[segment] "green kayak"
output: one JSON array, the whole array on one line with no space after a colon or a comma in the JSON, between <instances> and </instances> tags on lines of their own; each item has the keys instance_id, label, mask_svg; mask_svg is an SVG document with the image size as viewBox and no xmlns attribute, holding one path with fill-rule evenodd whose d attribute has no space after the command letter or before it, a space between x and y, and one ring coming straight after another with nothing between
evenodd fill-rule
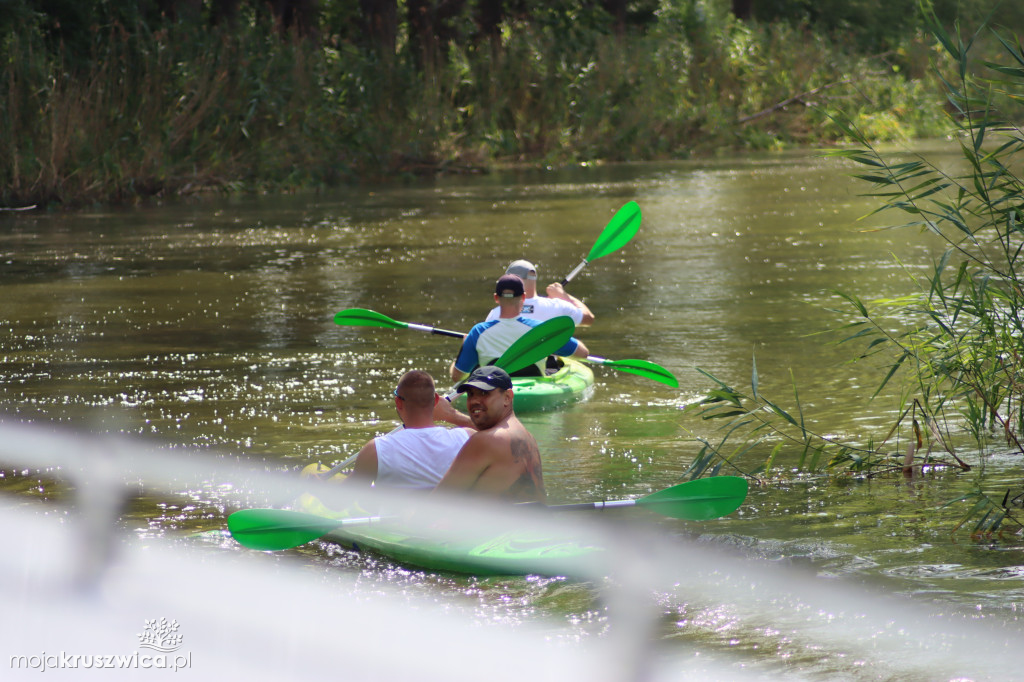
<instances>
[{"instance_id":1,"label":"green kayak","mask_svg":"<svg viewBox=\"0 0 1024 682\"><path fill-rule=\"evenodd\" d=\"M556 534L547 522L542 525L524 518L514 530L497 530L487 525L469 531L454 517L430 518L429 532L413 530L397 516L371 516L357 507L341 512L328 508L320 499L309 493L303 493L297 501L295 509L242 509L228 515L228 528L233 538L246 547L263 551L288 549L319 539L326 539L357 550L377 553L401 563L425 569L485 575L506 575L591 576L612 557L602 546L603 540L583 541L578 531L569 536ZM548 506L547 510L576 511L638 506L671 518L702 521L721 517L733 513L745 500L748 488L746 478L723 476L683 482L635 499L588 502ZM326 466L315 462L303 470L303 476L327 472ZM332 480L345 477L339 473Z\"/></svg>"},{"instance_id":2,"label":"green kayak","mask_svg":"<svg viewBox=\"0 0 1024 682\"><path fill-rule=\"evenodd\" d=\"M383 520L378 523L338 527L321 538L351 549L378 554L405 565L433 571L443 571L479 575L537 575L560 576L567 574L566 568L585 560L594 560L604 549L541 532L512 531L469 537L461 533L452 533L450 539L442 535L420 536L403 529L401 523ZM337 519L346 516L326 507L315 495L303 494L296 509L326 519Z\"/></svg>"},{"instance_id":3,"label":"green kayak","mask_svg":"<svg viewBox=\"0 0 1024 682\"><path fill-rule=\"evenodd\" d=\"M557 372L543 377L513 377L514 405L516 413L535 412L554 409L570 403L582 400L594 383L594 374L588 365L571 358L562 358L564 364ZM465 396L461 394L455 402L457 407L465 409Z\"/></svg>"}]
</instances>

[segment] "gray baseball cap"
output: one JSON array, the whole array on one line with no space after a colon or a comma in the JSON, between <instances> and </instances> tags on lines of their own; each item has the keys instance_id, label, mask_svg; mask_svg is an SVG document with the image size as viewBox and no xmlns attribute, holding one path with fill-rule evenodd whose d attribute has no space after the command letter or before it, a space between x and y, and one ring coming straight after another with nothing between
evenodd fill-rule
<instances>
[{"instance_id":1,"label":"gray baseball cap","mask_svg":"<svg viewBox=\"0 0 1024 682\"><path fill-rule=\"evenodd\" d=\"M525 280L529 279L533 281L537 279L536 267L530 262L526 260L516 260L509 265L506 270L506 274L511 274L516 275Z\"/></svg>"}]
</instances>

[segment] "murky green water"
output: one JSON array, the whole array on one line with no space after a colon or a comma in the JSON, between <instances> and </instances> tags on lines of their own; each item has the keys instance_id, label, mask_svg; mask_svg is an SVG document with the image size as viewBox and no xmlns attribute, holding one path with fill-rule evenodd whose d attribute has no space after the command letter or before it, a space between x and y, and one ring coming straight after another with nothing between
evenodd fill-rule
<instances>
[{"instance_id":1,"label":"murky green water","mask_svg":"<svg viewBox=\"0 0 1024 682\"><path fill-rule=\"evenodd\" d=\"M591 263L569 287L593 309L598 321L580 334L596 356L652 359L680 378L679 390L603 368L589 401L558 412L523 416L543 448L548 496L553 503L634 496L675 483L699 450L689 431L713 437L707 425L684 418L681 409L711 388L698 366L738 385L748 385L755 355L762 393L789 402L791 370L812 427L858 441L885 435L895 408L884 400L868 401L882 375L874 367L845 365L849 352L810 335L836 324L834 289L845 289L867 299L906 291L906 276L891 254L912 268L925 267L940 248L914 232L865 233L855 220L875 206L837 163L803 153L686 163L444 179L432 184L340 191L336 194L248 198L79 215L0 215L0 405L15 418L140 435L174 448L205 447L279 470L296 471L313 461L337 462L394 425L389 393L401 372L418 367L443 378L458 345L451 339L414 332L334 326L333 313L350 306L374 309L396 319L465 331L490 309L490 285L508 261L525 256L539 265L541 285L562 278L580 261L615 210L632 198L644 211L639 235L620 252ZM653 519L668 535L703 535L767 559L808 565L822 575L884 577L904 593L1016 617L1024 603L1024 543L1019 536L977 541L950 531L966 508L939 506L969 489L974 474L938 475L911 485L896 477L862 481L803 478L754 488L740 514L705 525ZM414 592L453 602L485 619L516 621L551 615L590 636L605 629L603 613L586 588L555 580L493 580L428 575L316 545L299 552L312 565L359 572ZM125 522L141 535L171 535L223 526L223 509L244 503L244 491L192 490L164 499L135 500ZM61 488L36 472L5 471L1 505L62 505ZM1021 462L996 458L987 465L989 487L1019 486ZM691 633L693 622L666 617L666 637ZM843 667L839 659L818 663L823 674Z\"/></svg>"}]
</instances>

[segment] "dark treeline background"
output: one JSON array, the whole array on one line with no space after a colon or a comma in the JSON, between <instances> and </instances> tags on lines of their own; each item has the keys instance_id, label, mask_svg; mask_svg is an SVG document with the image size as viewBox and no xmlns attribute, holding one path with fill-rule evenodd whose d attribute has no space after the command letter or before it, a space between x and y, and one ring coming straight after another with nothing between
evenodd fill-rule
<instances>
[{"instance_id":1,"label":"dark treeline background","mask_svg":"<svg viewBox=\"0 0 1024 682\"><path fill-rule=\"evenodd\" d=\"M840 109L875 139L912 137L942 133L941 96L932 75L933 44L921 30L923 13L934 13L944 24L1021 26L1024 8L994 0L690 0L122 0L0 0L0 123L0 205L77 205L208 190L248 190L325 185L423 172L480 170L494 163L554 163L679 158L726 149L767 149L842 139L825 113Z\"/></svg>"}]
</instances>

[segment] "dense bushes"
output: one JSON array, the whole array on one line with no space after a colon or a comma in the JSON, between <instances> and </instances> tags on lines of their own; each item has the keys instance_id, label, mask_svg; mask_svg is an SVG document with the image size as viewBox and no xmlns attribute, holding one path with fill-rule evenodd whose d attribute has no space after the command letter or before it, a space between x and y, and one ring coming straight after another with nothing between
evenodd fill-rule
<instances>
[{"instance_id":1,"label":"dense bushes","mask_svg":"<svg viewBox=\"0 0 1024 682\"><path fill-rule=\"evenodd\" d=\"M236 0L125 3L112 0L73 3L14 1L17 29L3 25L0 104L0 204L78 204L220 188L241 189L326 184L446 169L478 169L494 162L563 163L577 161L684 157L730 147L769 148L842 139L845 134L822 113L838 99L869 123L869 133L884 138L933 134L943 126L932 103L939 92L922 80L929 49L913 34L914 14L906 16L903 41L880 60L797 22L746 23L736 20L725 3L706 0L666 0L661 3L557 3L505 5L497 31L481 18L491 3L442 0L409 4L434 9L426 25L396 18L390 28L362 12L383 3L323 2L314 16L311 3L242 4ZM424 31L431 27L450 40L426 40Z\"/></svg>"}]
</instances>

